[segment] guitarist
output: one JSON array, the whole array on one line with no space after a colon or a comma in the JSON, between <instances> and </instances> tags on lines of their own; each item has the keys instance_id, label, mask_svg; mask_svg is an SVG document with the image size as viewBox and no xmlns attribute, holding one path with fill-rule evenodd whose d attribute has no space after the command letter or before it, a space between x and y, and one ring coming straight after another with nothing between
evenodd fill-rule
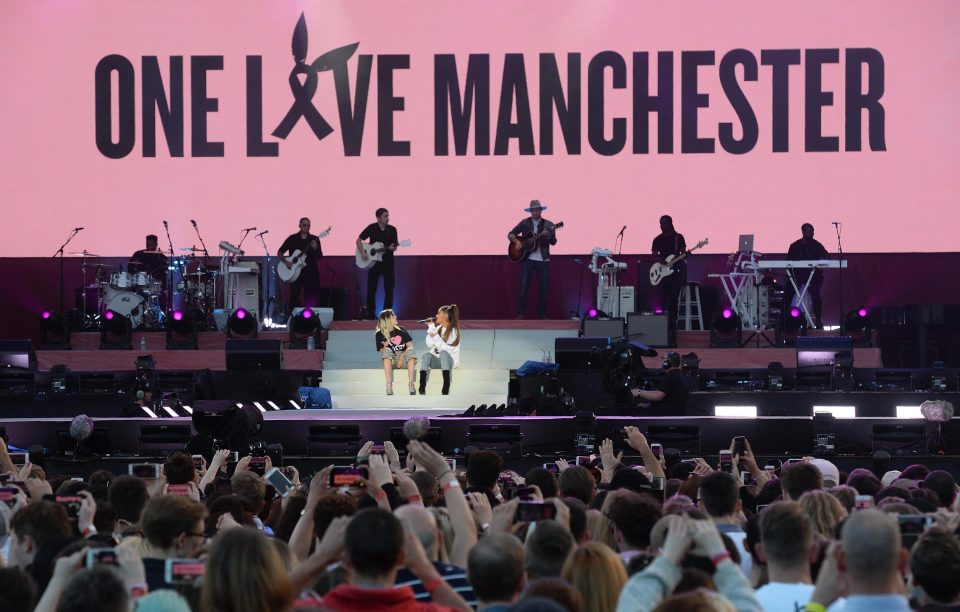
<instances>
[{"instance_id":1,"label":"guitarist","mask_svg":"<svg viewBox=\"0 0 960 612\"><path fill-rule=\"evenodd\" d=\"M662 263L666 263L666 258L671 255L679 256L686 251L685 237L674 229L672 218L668 215L663 215L659 220L661 232L652 242L652 254ZM661 284L664 301L663 309L670 313L672 319L677 310L680 291L682 284L686 282L687 271L686 260L678 263L674 268L674 273L664 278Z\"/></svg>"},{"instance_id":2,"label":"guitarist","mask_svg":"<svg viewBox=\"0 0 960 612\"><path fill-rule=\"evenodd\" d=\"M549 272L550 246L555 245L557 241L553 223L541 217L542 211L548 209L537 200L532 200L530 206L524 211L530 213L530 217L524 219L518 223L508 235L508 239L515 244L519 244L523 237L529 236L545 231L546 233L539 241L539 248L534 250L522 264L521 278L517 303L517 319L525 319L527 295L532 274L536 272L539 291L537 306L537 314L540 319L546 319L547 296L549 283Z\"/></svg>"},{"instance_id":3,"label":"guitarist","mask_svg":"<svg viewBox=\"0 0 960 612\"><path fill-rule=\"evenodd\" d=\"M290 284L290 295L289 299L290 311L297 307L305 305L314 306L318 304L319 282L318 260L323 256L319 237L310 233L311 222L309 218L304 217L299 220L299 231L287 237L278 250L278 255L289 267L294 262L290 256L297 250L307 254L306 264L295 281Z\"/></svg>"},{"instance_id":4,"label":"guitarist","mask_svg":"<svg viewBox=\"0 0 960 612\"><path fill-rule=\"evenodd\" d=\"M379 312L376 308L376 293L380 278L383 277L384 295L383 310L392 309L393 296L395 277L394 252L399 244L397 228L389 224L389 211L385 208L378 208L375 213L378 222L369 225L361 232L356 242L358 249L364 241L368 240L371 244L379 242L389 249L384 252L382 260L369 268L367 282L367 299L366 311L368 319L376 319L374 313ZM365 252L361 250L363 260L368 258Z\"/></svg>"}]
</instances>

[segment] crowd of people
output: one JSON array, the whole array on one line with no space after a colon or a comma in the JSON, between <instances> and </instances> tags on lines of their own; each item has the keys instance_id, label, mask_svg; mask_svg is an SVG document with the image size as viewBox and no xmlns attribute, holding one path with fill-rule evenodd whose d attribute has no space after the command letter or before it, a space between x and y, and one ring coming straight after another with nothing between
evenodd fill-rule
<instances>
[{"instance_id":1,"label":"crowd of people","mask_svg":"<svg viewBox=\"0 0 960 612\"><path fill-rule=\"evenodd\" d=\"M956 514L957 484L949 473L918 465L877 475L864 468L845 474L826 459L806 458L771 469L758 463L747 442L731 442L732 464L713 465L666 450L658 456L638 428L627 427L628 459L605 439L595 460L573 466L560 459L555 470L537 466L522 475L504 466L505 459L493 451L472 449L460 471L427 444L413 440L406 449L368 443L361 448L354 466L328 466L303 481L293 465L282 468L291 485L278 488L269 457L243 457L234 463L225 449L203 458L175 451L156 472L133 475L96 471L84 480L53 476L34 464L14 465L4 443L0 443L2 567L0 573L1 611L160 611L269 612L287 610L641 611L960 610L960 515Z\"/></svg>"}]
</instances>

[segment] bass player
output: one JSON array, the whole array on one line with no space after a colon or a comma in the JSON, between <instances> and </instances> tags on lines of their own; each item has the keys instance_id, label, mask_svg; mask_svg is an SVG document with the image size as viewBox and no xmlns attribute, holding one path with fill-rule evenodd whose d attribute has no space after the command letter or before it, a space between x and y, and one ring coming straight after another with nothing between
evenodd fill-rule
<instances>
[{"instance_id":1,"label":"bass player","mask_svg":"<svg viewBox=\"0 0 960 612\"><path fill-rule=\"evenodd\" d=\"M299 231L287 237L278 250L278 255L285 264L289 267L293 266L294 253L306 254L305 265L294 281L290 283L290 292L289 301L291 314L294 308L301 306L315 306L319 304L319 277L318 262L322 255L322 250L319 237L310 233L311 222L309 218L304 217L299 220Z\"/></svg>"},{"instance_id":2,"label":"bass player","mask_svg":"<svg viewBox=\"0 0 960 612\"><path fill-rule=\"evenodd\" d=\"M537 314L540 319L546 319L547 296L549 284L549 275L550 247L557 243L555 224L540 215L548 208L542 205L539 200L532 200L529 207L524 210L531 215L520 221L508 234L509 241L514 245L521 246L523 238L542 234L538 242L539 248L533 250L523 262L517 304L517 319L525 318L527 297L531 276L536 272L539 291L537 306Z\"/></svg>"},{"instance_id":3,"label":"bass player","mask_svg":"<svg viewBox=\"0 0 960 612\"><path fill-rule=\"evenodd\" d=\"M652 253L660 262L665 264L668 256L681 256L687 249L684 236L676 231L673 225L672 217L664 214L659 221L661 232L652 242ZM663 309L669 313L671 318L676 316L681 286L686 282L687 272L686 261L680 261L674 269L674 273L666 276L662 282Z\"/></svg>"}]
</instances>

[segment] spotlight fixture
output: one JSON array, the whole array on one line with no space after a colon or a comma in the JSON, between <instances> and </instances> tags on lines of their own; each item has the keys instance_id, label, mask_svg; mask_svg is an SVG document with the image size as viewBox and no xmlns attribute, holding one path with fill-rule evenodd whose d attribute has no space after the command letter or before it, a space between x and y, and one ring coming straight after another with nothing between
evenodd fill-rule
<instances>
[{"instance_id":1,"label":"spotlight fixture","mask_svg":"<svg viewBox=\"0 0 960 612\"><path fill-rule=\"evenodd\" d=\"M314 348L320 348L320 333L322 329L319 315L310 308L298 308L293 311L288 327L289 329L289 343L291 349L306 349L310 348L310 339L313 339Z\"/></svg>"},{"instance_id":2,"label":"spotlight fixture","mask_svg":"<svg viewBox=\"0 0 960 612\"><path fill-rule=\"evenodd\" d=\"M243 308L238 308L232 312L227 322L228 338L241 338L250 339L257 338L258 332L258 322L256 316L249 311Z\"/></svg>"},{"instance_id":3,"label":"spotlight fixture","mask_svg":"<svg viewBox=\"0 0 960 612\"><path fill-rule=\"evenodd\" d=\"M167 317L166 348L169 350L194 350L198 349L198 343L197 320L190 312L177 309L170 312Z\"/></svg>"},{"instance_id":4,"label":"spotlight fixture","mask_svg":"<svg viewBox=\"0 0 960 612\"><path fill-rule=\"evenodd\" d=\"M853 339L856 346L865 347L872 347L871 326L871 322L868 310L864 306L846 313L844 320L844 327L845 333L849 334Z\"/></svg>"},{"instance_id":5,"label":"spotlight fixture","mask_svg":"<svg viewBox=\"0 0 960 612\"><path fill-rule=\"evenodd\" d=\"M794 346L798 336L806 336L807 329L805 317L799 307L795 306L791 306L784 314L780 325L777 330L777 336L778 344L784 346Z\"/></svg>"},{"instance_id":6,"label":"spotlight fixture","mask_svg":"<svg viewBox=\"0 0 960 612\"><path fill-rule=\"evenodd\" d=\"M41 315L40 328L40 349L70 349L70 330L66 319L56 312L48 310L44 310Z\"/></svg>"},{"instance_id":7,"label":"spotlight fixture","mask_svg":"<svg viewBox=\"0 0 960 612\"><path fill-rule=\"evenodd\" d=\"M104 312L101 330L100 348L103 350L128 350L132 349L132 326L129 318L115 311L109 309Z\"/></svg>"},{"instance_id":8,"label":"spotlight fixture","mask_svg":"<svg viewBox=\"0 0 960 612\"><path fill-rule=\"evenodd\" d=\"M711 348L740 348L742 341L742 322L739 316L729 308L725 308L717 315L715 315L711 329L711 334L710 343Z\"/></svg>"}]
</instances>

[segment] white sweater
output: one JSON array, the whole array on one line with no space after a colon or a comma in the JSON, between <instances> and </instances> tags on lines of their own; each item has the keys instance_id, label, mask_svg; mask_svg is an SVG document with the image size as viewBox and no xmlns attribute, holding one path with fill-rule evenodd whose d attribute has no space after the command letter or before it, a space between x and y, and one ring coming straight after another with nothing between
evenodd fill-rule
<instances>
[{"instance_id":1,"label":"white sweater","mask_svg":"<svg viewBox=\"0 0 960 612\"><path fill-rule=\"evenodd\" d=\"M431 353L438 356L441 350L448 353L453 361L453 367L458 367L460 360L460 344L452 345L445 342L442 335L444 331L442 327L438 327L431 323L428 328L428 333L426 337L426 344ZM456 343L458 339L458 330L452 329L450 336L450 341ZM435 335L431 336L430 332L435 332Z\"/></svg>"}]
</instances>

